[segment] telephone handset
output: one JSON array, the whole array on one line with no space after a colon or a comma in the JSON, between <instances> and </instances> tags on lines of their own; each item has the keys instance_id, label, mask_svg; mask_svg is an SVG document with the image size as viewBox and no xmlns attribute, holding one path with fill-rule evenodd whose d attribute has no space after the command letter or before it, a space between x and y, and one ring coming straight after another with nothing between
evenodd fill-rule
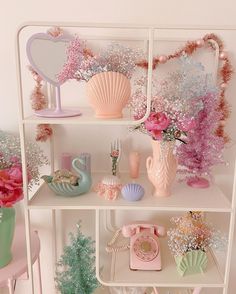
<instances>
[{"instance_id":1,"label":"telephone handset","mask_svg":"<svg viewBox=\"0 0 236 294\"><path fill-rule=\"evenodd\" d=\"M109 252L116 252L125 250L130 249L130 269L135 270L161 270L161 261L160 246L158 238L165 235L165 228L161 226L155 224L141 223L142 222L123 226L122 229L117 230L114 236L111 241L107 245L106 250ZM119 246L114 245L121 232L124 237L130 237L129 245L127 244Z\"/></svg>"}]
</instances>

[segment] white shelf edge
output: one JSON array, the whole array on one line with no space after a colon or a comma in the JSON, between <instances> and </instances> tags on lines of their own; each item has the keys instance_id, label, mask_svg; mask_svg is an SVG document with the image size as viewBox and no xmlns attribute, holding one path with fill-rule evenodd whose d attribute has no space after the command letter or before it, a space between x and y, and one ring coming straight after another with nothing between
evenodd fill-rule
<instances>
[{"instance_id":1,"label":"white shelf edge","mask_svg":"<svg viewBox=\"0 0 236 294\"><path fill-rule=\"evenodd\" d=\"M190 210L207 212L224 213L231 213L231 210L226 210L224 209L220 210L214 209L190 207L186 208L176 208L156 207L142 207L144 208L132 206L127 207L127 206L123 207L119 206L106 206L102 207L90 206L82 206L78 205L64 206L52 206L34 205L30 205L30 204L26 207L30 210L95 210L93 211L100 210L136 210L163 211L168 211L172 212L173 211L179 212L192 211Z\"/></svg>"},{"instance_id":2,"label":"white shelf edge","mask_svg":"<svg viewBox=\"0 0 236 294\"><path fill-rule=\"evenodd\" d=\"M141 200L137 202L130 202L126 201L121 198L119 200L111 201L107 201L95 196L95 192L92 191L84 195L71 198L67 198L62 196L57 196L46 187L46 183L42 183L28 202L27 209L32 210L38 209L65 210L76 210L74 209L83 210L132 210L141 211L145 210L156 211L177 211L181 212L194 210L207 212L226 213L232 213L234 210L230 202L217 185L211 189L214 191L218 192L224 206L213 207L206 203L201 206L191 205L184 205L181 203L175 202L178 197L173 200L173 206L170 201L172 196L167 198L165 202L161 198L159 203L151 200L153 196L149 195L150 191L146 188L146 196ZM94 174L94 182L97 182L98 178L104 174L99 172ZM141 183L148 186L148 182L143 175L140 179ZM179 186L181 184L176 183L176 188L183 189ZM85 200L86 195L88 195L88 200ZM177 196L181 192L177 190ZM57 197L59 202L61 201L61 203L57 203ZM68 201L63 201L63 199L68 199ZM124 175L124 180L126 181L125 177L126 173ZM48 203L45 202L49 199ZM48 195L48 197L44 195Z\"/></svg>"},{"instance_id":3,"label":"white shelf edge","mask_svg":"<svg viewBox=\"0 0 236 294\"><path fill-rule=\"evenodd\" d=\"M199 31L204 30L236 30L236 26L234 25L219 25L221 26L213 25L179 25L175 26L168 24L161 24L163 25L157 24L150 24L142 25L138 23L101 23L91 22L89 23L83 22L51 21L37 22L39 21L27 21L29 22L24 22L18 27L18 31L20 31L24 28L28 26L54 26L75 27L102 28L106 28L139 29L148 29L153 28L151 29L170 30L195 30Z\"/></svg>"},{"instance_id":4,"label":"white shelf edge","mask_svg":"<svg viewBox=\"0 0 236 294\"><path fill-rule=\"evenodd\" d=\"M66 125L70 124L81 125L135 125L142 123L149 114L146 113L144 117L138 120L134 120L130 114L128 109L123 113L123 117L122 118L114 119L102 119L96 118L94 112L92 108L88 106L86 107L77 107L69 106L66 108L71 109L78 109L81 113L82 114L77 116L71 117L57 118L53 118L41 117L34 114L31 114L22 118L21 123L26 125L29 124L50 124L54 125L58 124L62 125L66 124Z\"/></svg>"},{"instance_id":5,"label":"white shelf edge","mask_svg":"<svg viewBox=\"0 0 236 294\"><path fill-rule=\"evenodd\" d=\"M115 125L122 126L136 125L140 123L138 121L128 120L121 119L121 120L95 120L83 120L68 118L64 120L60 119L43 119L38 118L38 119L31 118L27 118L22 121L25 124L43 124L62 125L108 125L110 126Z\"/></svg>"}]
</instances>

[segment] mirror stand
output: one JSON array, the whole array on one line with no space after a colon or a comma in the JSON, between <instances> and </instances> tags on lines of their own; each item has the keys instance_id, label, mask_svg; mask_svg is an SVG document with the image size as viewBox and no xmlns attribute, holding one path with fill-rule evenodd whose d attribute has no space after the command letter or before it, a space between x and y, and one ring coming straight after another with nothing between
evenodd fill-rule
<instances>
[{"instance_id":1,"label":"mirror stand","mask_svg":"<svg viewBox=\"0 0 236 294\"><path fill-rule=\"evenodd\" d=\"M35 110L35 114L36 116L45 117L52 117L50 118L57 117L70 117L77 116L81 115L81 112L79 110L73 109L63 108L62 110L61 103L60 86L56 86L56 108L52 109L44 109L36 111Z\"/></svg>"}]
</instances>

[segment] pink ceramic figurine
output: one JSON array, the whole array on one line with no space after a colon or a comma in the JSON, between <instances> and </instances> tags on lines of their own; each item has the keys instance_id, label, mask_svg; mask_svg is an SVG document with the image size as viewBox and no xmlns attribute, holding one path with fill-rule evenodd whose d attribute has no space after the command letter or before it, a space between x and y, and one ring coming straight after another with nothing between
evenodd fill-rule
<instances>
[{"instance_id":1,"label":"pink ceramic figurine","mask_svg":"<svg viewBox=\"0 0 236 294\"><path fill-rule=\"evenodd\" d=\"M149 180L153 185L155 189L154 196L161 197L171 196L171 186L174 180L176 175L177 165L177 160L173 153L174 143L173 141L164 141L152 140L153 156L148 157L146 163L147 171Z\"/></svg>"},{"instance_id":2,"label":"pink ceramic figurine","mask_svg":"<svg viewBox=\"0 0 236 294\"><path fill-rule=\"evenodd\" d=\"M133 179L137 179L139 176L140 158L140 153L136 151L131 151L129 155L129 163L130 177Z\"/></svg>"}]
</instances>

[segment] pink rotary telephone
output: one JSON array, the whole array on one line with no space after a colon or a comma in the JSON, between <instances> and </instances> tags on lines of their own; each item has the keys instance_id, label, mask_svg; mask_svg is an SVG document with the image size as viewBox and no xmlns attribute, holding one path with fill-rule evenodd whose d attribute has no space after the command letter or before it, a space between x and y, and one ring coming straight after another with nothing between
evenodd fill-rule
<instances>
[{"instance_id":1,"label":"pink rotary telephone","mask_svg":"<svg viewBox=\"0 0 236 294\"><path fill-rule=\"evenodd\" d=\"M108 252L116 252L128 249L130 249L130 270L161 270L161 260L160 247L158 238L165 235L165 228L161 226L153 224L139 223L134 224L126 225L121 229L116 232L113 238L106 248ZM120 233L121 231L124 237L130 237L130 244L125 246L121 246L117 247L113 246Z\"/></svg>"}]
</instances>

